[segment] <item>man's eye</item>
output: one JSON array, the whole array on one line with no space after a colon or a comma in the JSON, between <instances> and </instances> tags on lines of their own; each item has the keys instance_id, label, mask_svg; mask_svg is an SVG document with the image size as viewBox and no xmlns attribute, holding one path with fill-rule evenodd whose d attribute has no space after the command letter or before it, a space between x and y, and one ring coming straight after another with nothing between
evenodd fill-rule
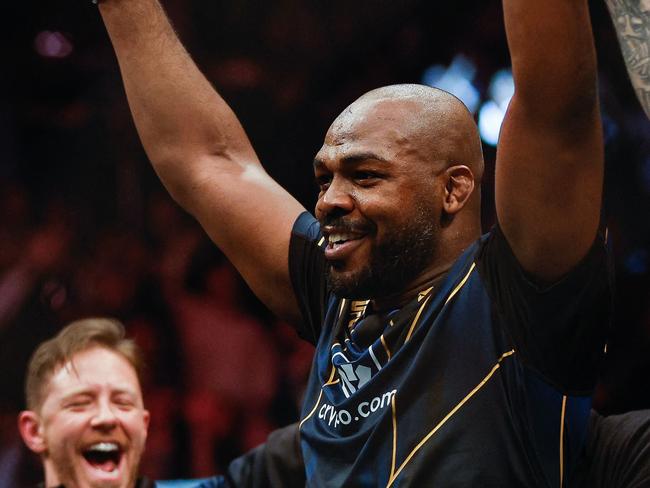
<instances>
[{"instance_id":1,"label":"man's eye","mask_svg":"<svg viewBox=\"0 0 650 488\"><path fill-rule=\"evenodd\" d=\"M322 175L316 177L316 183L320 190L320 191L324 191L328 189L330 182L331 184L331 177L328 175Z\"/></svg>"},{"instance_id":2,"label":"man's eye","mask_svg":"<svg viewBox=\"0 0 650 488\"><path fill-rule=\"evenodd\" d=\"M78 410L83 409L90 405L91 401L88 399L84 399L82 400L77 400L70 402L66 405L66 407L74 410Z\"/></svg>"},{"instance_id":3,"label":"man's eye","mask_svg":"<svg viewBox=\"0 0 650 488\"><path fill-rule=\"evenodd\" d=\"M371 181L373 181L379 178L379 177L380 176L375 173L366 171L360 171L355 173L354 177L356 181L367 183Z\"/></svg>"},{"instance_id":4,"label":"man's eye","mask_svg":"<svg viewBox=\"0 0 650 488\"><path fill-rule=\"evenodd\" d=\"M128 409L133 407L134 406L134 402L131 398L127 397L118 397L114 399L114 403L120 408L123 409Z\"/></svg>"}]
</instances>

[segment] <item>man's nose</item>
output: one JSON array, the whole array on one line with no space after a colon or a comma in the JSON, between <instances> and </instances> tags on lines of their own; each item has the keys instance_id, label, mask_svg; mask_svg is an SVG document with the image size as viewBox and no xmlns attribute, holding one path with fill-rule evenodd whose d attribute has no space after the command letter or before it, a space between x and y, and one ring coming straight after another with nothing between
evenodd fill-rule
<instances>
[{"instance_id":1,"label":"man's nose","mask_svg":"<svg viewBox=\"0 0 650 488\"><path fill-rule=\"evenodd\" d=\"M354 207L354 198L352 197L348 183L338 177L334 177L326 190L319 198L316 204L316 210L317 216L322 216L329 215L333 213L339 213L346 214L352 211Z\"/></svg>"},{"instance_id":2,"label":"man's nose","mask_svg":"<svg viewBox=\"0 0 650 488\"><path fill-rule=\"evenodd\" d=\"M108 401L100 401L97 406L97 409L94 416L91 421L91 426L98 429L109 430L115 427L118 422L117 416L115 415L114 406Z\"/></svg>"}]
</instances>

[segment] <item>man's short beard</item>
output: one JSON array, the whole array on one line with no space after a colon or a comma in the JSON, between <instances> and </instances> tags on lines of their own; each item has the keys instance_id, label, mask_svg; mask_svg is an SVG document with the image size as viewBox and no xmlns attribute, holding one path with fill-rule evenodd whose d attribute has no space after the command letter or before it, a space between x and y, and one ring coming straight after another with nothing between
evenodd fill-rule
<instances>
[{"instance_id":1,"label":"man's short beard","mask_svg":"<svg viewBox=\"0 0 650 488\"><path fill-rule=\"evenodd\" d=\"M436 245L437 235L437 227L433 215L422 208L418 208L413 219L400 229L390 233L382 243L372 249L369 263L352 276L344 276L336 272L335 268L336 264L328 263L327 272L327 281L329 289L339 298L367 299L381 298L399 293L421 274L430 263Z\"/></svg>"}]
</instances>

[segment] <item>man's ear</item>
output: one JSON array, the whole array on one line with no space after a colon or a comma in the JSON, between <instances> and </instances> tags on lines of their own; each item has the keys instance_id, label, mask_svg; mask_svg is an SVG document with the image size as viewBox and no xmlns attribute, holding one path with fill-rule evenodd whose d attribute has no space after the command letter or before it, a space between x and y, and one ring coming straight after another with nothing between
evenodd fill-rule
<instances>
[{"instance_id":1,"label":"man's ear","mask_svg":"<svg viewBox=\"0 0 650 488\"><path fill-rule=\"evenodd\" d=\"M41 420L38 414L33 411L27 410L20 413L18 419L18 428L22 438L29 449L38 454L42 454L46 449L45 441L41 424Z\"/></svg>"},{"instance_id":2,"label":"man's ear","mask_svg":"<svg viewBox=\"0 0 650 488\"><path fill-rule=\"evenodd\" d=\"M443 209L448 215L453 215L459 212L466 204L474 190L474 176L470 168L464 165L457 165L447 168L445 171L447 179L445 186L445 198L443 204Z\"/></svg>"},{"instance_id":3,"label":"man's ear","mask_svg":"<svg viewBox=\"0 0 650 488\"><path fill-rule=\"evenodd\" d=\"M143 412L143 421L145 426L145 430L148 435L148 430L150 422L150 413L149 411L145 409Z\"/></svg>"}]
</instances>

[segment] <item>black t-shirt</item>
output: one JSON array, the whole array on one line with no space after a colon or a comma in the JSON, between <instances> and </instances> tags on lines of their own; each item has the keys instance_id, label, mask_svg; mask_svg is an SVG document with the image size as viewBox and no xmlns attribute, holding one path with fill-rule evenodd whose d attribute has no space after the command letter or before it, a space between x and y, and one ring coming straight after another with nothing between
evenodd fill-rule
<instances>
[{"instance_id":1,"label":"black t-shirt","mask_svg":"<svg viewBox=\"0 0 650 488\"><path fill-rule=\"evenodd\" d=\"M585 459L577 477L582 481L575 484L584 488L650 488L650 411L642 410L604 417L592 411L590 422L590 433L585 449Z\"/></svg>"},{"instance_id":2,"label":"black t-shirt","mask_svg":"<svg viewBox=\"0 0 650 488\"><path fill-rule=\"evenodd\" d=\"M603 348L610 312L610 293L605 247L600 237L580 264L564 278L549 286L536 285L521 269L498 226L460 255L442 282L425 290L401 309L380 317L371 313L368 302L335 297L326 287L323 239L317 221L305 212L295 222L290 248L290 274L304 319L300 335L317 346L300 423L301 441L308 486L479 486L483 487L552 486L567 485L584 443L591 401L590 396ZM369 328L378 331L378 338L354 333L368 321L381 322Z\"/></svg>"},{"instance_id":3,"label":"black t-shirt","mask_svg":"<svg viewBox=\"0 0 650 488\"><path fill-rule=\"evenodd\" d=\"M304 465L300 449L299 432L296 423L270 433L266 443L250 451L234 461L230 464L226 473L224 487L235 488L297 488L305 485Z\"/></svg>"}]
</instances>

